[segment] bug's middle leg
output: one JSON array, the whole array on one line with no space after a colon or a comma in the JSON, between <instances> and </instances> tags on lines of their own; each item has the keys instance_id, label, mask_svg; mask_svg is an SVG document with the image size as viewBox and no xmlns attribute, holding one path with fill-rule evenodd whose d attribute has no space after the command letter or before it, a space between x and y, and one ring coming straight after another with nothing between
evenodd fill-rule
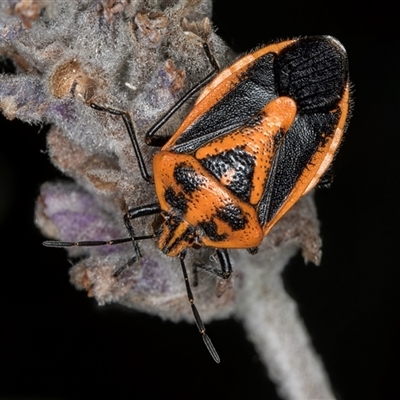
<instances>
[{"instance_id":1,"label":"bug's middle leg","mask_svg":"<svg viewBox=\"0 0 400 400\"><path fill-rule=\"evenodd\" d=\"M198 284L198 270L201 269L210 273L213 275L225 280L230 278L232 271L232 267L231 263L230 258L226 249L217 249L216 252L219 260L220 268L215 268L198 261L193 264L194 281L192 285L197 286Z\"/></svg>"}]
</instances>

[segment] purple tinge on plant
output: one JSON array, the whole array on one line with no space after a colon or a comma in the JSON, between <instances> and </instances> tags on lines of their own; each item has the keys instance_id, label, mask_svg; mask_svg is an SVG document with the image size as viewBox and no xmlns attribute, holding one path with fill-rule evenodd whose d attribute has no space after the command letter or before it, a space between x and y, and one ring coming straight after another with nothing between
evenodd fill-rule
<instances>
[{"instance_id":1,"label":"purple tinge on plant","mask_svg":"<svg viewBox=\"0 0 400 400\"><path fill-rule=\"evenodd\" d=\"M75 117L75 112L73 108L73 103L70 99L69 101L55 101L50 103L48 107L47 113L51 119L52 120L64 120L69 121L74 119Z\"/></svg>"},{"instance_id":2,"label":"purple tinge on plant","mask_svg":"<svg viewBox=\"0 0 400 400\"><path fill-rule=\"evenodd\" d=\"M141 279L138 283L137 290L145 292L150 291L155 291L161 293L166 293L170 292L170 283L165 273L165 266L160 264L154 258L152 259L148 257L143 257L142 262L142 274Z\"/></svg>"},{"instance_id":3,"label":"purple tinge on plant","mask_svg":"<svg viewBox=\"0 0 400 400\"><path fill-rule=\"evenodd\" d=\"M42 80L38 77L18 76L10 76L2 77L2 82L0 86L0 107L7 118L10 119L18 118L24 121L32 123L38 122L48 118L47 112L48 102L49 104L48 98L44 92ZM25 90L19 90L22 86Z\"/></svg>"},{"instance_id":4,"label":"purple tinge on plant","mask_svg":"<svg viewBox=\"0 0 400 400\"><path fill-rule=\"evenodd\" d=\"M63 241L69 241L106 240L127 237L127 233L122 227L118 226L112 217L101 209L93 197L75 184L71 183L62 183L50 184L48 183L42 186L40 204L42 208L40 211L57 229L58 233L57 238ZM121 246L132 246L128 243L111 246L107 245L103 246L90 247L90 254L105 255L121 252Z\"/></svg>"}]
</instances>

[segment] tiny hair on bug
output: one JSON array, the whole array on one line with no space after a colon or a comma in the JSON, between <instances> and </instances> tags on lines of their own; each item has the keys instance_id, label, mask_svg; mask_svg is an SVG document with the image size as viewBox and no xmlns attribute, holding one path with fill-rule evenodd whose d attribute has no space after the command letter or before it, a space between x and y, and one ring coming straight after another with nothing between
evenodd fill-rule
<instances>
[{"instance_id":1,"label":"tiny hair on bug","mask_svg":"<svg viewBox=\"0 0 400 400\"><path fill-rule=\"evenodd\" d=\"M194 267L210 272L221 279L229 279L233 271L229 251L246 248L250 254L255 254L263 239L297 201L319 184L325 185L330 182L332 162L343 138L349 120L350 90L347 54L340 42L331 36L311 36L270 44L240 58L230 66L221 71L207 43L202 46L213 70L158 120L144 136L138 133L129 112L95 102L93 97L88 104L95 110L121 117L131 141L133 150L143 179L154 186L157 202L149 204L136 204L129 208L123 218L129 237L120 239L72 242L58 241L45 241L44 246L59 247L115 245L132 241L136 260L141 257L140 240L154 240L159 250L166 255L179 259L188 298L197 327L214 361L219 362L220 358L207 333L195 303L185 264L186 250L206 247L215 249L220 268L214 268L199 262ZM157 132L192 96L201 90L196 102L179 127L172 135L161 135ZM140 236L135 233L134 220L148 216L158 216L160 222L153 232ZM161 148L154 154L151 172L141 151L140 142L143 138L147 145ZM119 273L128 266L121 266L114 275L117 280Z\"/></svg>"}]
</instances>

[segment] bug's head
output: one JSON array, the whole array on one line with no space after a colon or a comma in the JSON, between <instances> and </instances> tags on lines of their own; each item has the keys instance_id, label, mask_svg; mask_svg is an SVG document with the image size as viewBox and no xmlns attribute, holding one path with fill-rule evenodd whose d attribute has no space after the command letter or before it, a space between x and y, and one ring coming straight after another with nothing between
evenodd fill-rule
<instances>
[{"instance_id":1,"label":"bug's head","mask_svg":"<svg viewBox=\"0 0 400 400\"><path fill-rule=\"evenodd\" d=\"M176 257L184 250L189 247L200 248L202 245L197 230L181 217L167 212L162 212L161 215L163 220L156 232L158 239L158 246L163 253L171 257Z\"/></svg>"}]
</instances>

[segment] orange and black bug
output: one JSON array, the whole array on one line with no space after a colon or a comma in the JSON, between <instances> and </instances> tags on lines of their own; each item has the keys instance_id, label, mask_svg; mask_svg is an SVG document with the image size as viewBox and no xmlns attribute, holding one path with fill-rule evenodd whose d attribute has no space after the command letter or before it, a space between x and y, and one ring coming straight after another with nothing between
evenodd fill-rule
<instances>
[{"instance_id":1,"label":"orange and black bug","mask_svg":"<svg viewBox=\"0 0 400 400\"><path fill-rule=\"evenodd\" d=\"M215 70L178 102L144 137L148 145L162 147L153 160L153 177L148 173L129 113L91 103L92 108L122 117L130 136L142 176L147 182L154 182L158 202L129 209L123 220L131 238L106 241L84 242L45 242L46 246L60 247L109 244L115 244L133 240L138 258L140 253L137 241L155 237L161 252L172 257L179 257L185 280L188 296L197 325L208 349L216 362L220 360L208 336L195 306L184 262L186 248L215 247L221 268L216 271L205 265L195 265L226 279L230 277L232 269L227 249L245 249L254 254L264 238L281 217L304 195L316 186L329 167L339 146L347 124L349 112L349 85L347 55L342 45L334 38L325 35L285 41L267 46L245 56L215 76L218 66L205 43L204 49ZM155 135L158 130L192 94L206 85L193 108L173 136ZM159 214L164 218L159 229L152 235L137 237L130 222L138 217Z\"/></svg>"}]
</instances>

